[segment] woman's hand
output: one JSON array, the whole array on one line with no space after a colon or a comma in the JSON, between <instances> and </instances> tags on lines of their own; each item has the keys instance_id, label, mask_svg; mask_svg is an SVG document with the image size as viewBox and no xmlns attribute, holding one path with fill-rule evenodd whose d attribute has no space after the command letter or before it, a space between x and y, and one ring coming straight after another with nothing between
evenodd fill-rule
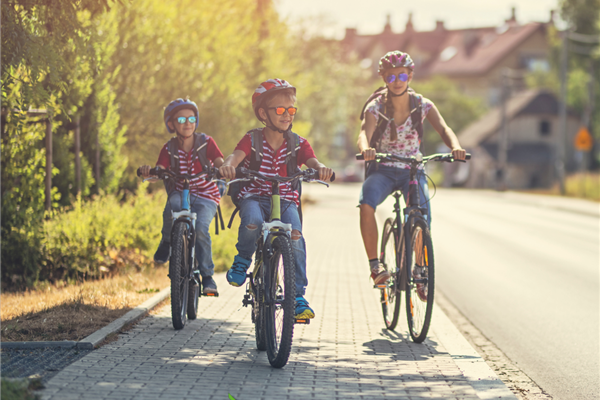
<instances>
[{"instance_id":1,"label":"woman's hand","mask_svg":"<svg viewBox=\"0 0 600 400\"><path fill-rule=\"evenodd\" d=\"M143 165L139 167L139 169L140 173L143 178L147 178L150 176L149 173L151 166L147 165Z\"/></svg>"},{"instance_id":2,"label":"woman's hand","mask_svg":"<svg viewBox=\"0 0 600 400\"><path fill-rule=\"evenodd\" d=\"M465 150L461 148L455 148L453 149L452 150L452 155L455 160L465 160L466 156L466 150Z\"/></svg>"}]
</instances>

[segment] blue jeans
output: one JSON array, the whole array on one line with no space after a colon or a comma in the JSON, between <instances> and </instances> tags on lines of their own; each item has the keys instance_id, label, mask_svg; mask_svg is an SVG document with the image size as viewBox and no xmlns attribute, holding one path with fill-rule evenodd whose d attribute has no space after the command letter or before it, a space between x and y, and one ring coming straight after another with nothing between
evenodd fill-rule
<instances>
[{"instance_id":1,"label":"blue jeans","mask_svg":"<svg viewBox=\"0 0 600 400\"><path fill-rule=\"evenodd\" d=\"M195 245L195 253L199 266L200 273L202 277L212 276L214 272L214 264L212 258L212 246L211 237L209 231L210 224L216 212L217 206L215 202L190 194L190 205L191 211L197 214L195 229L196 236ZM171 242L171 238L172 218L171 211L178 212L182 210L182 192L178 191L173 191L169 195L163 214L163 219L162 238L163 242Z\"/></svg>"},{"instance_id":2,"label":"blue jeans","mask_svg":"<svg viewBox=\"0 0 600 400\"><path fill-rule=\"evenodd\" d=\"M358 204L367 204L375 209L392 193L397 190L401 190L406 203L409 188L410 170L380 165L377 171L371 173L363 183ZM423 171L418 171L417 178L419 185L419 190L420 206L427 208L427 220L429 225L431 225L431 211L427 180Z\"/></svg>"},{"instance_id":3,"label":"blue jeans","mask_svg":"<svg viewBox=\"0 0 600 400\"><path fill-rule=\"evenodd\" d=\"M238 242L236 245L239 255L247 259L251 259L257 247L257 241L262 232L261 229L263 222L269 218L271 207L271 197L250 196L241 200L240 205L240 216L241 220L239 229ZM302 235L298 240L291 239L295 266L296 295L304 295L306 287L308 283L306 273L306 249L304 239ZM302 232L302 228L296 203L281 199L281 221L292 225L292 229ZM252 225L256 228L247 228Z\"/></svg>"}]
</instances>

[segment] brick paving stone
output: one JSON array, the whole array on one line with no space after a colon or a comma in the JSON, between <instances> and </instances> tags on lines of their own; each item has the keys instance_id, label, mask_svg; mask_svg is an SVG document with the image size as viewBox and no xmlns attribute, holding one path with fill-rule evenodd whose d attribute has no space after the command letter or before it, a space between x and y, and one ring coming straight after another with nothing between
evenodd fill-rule
<instances>
[{"instance_id":1,"label":"brick paving stone","mask_svg":"<svg viewBox=\"0 0 600 400\"><path fill-rule=\"evenodd\" d=\"M200 399L227 400L230 393L238 400L259 399L423 399L437 398L470 400L479 398L448 353L432 332L423 344L412 344L403 315L395 333L384 328L378 296L372 286L358 226L358 186L337 185L329 189L314 186L303 190L320 203L304 208L304 231L307 247L309 285L306 296L317 315L309 326L295 326L292 352L287 366L280 370L271 368L265 353L256 350L249 308L240 307L244 289L228 286L222 273L215 276L220 294L218 298L200 298L199 319L189 322L183 330L175 331L171 326L170 306L166 305L155 314L144 319L116 341L105 345L66 368L49 381L41 393L43 400L89 398L96 399Z\"/></svg>"}]
</instances>

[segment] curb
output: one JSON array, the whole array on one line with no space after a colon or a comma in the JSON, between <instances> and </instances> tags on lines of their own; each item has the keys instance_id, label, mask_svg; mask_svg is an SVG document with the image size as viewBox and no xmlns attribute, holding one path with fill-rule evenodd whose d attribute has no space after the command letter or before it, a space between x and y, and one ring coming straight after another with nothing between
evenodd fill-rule
<instances>
[{"instance_id":1,"label":"curb","mask_svg":"<svg viewBox=\"0 0 600 400\"><path fill-rule=\"evenodd\" d=\"M27 342L1 342L0 348L22 349L28 349L54 347L67 348L89 349L90 350L95 349L107 336L120 330L126 325L136 321L147 314L151 309L164 300L170 295L170 286L163 289L158 293L140 305L131 310L121 317L95 332L80 341L49 341Z\"/></svg>"},{"instance_id":2,"label":"curb","mask_svg":"<svg viewBox=\"0 0 600 400\"><path fill-rule=\"evenodd\" d=\"M495 373L450 320L442 309L434 302L434 308L435 322L432 326L436 336L441 344L449 354L462 373L464 377L480 399L500 399L518 400L517 398L504 383Z\"/></svg>"}]
</instances>

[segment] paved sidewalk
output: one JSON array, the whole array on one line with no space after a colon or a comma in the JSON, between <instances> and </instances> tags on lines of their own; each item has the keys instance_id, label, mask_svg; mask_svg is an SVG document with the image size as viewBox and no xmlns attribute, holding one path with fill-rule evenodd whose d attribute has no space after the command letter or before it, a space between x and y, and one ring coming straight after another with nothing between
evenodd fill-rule
<instances>
[{"instance_id":1,"label":"paved sidewalk","mask_svg":"<svg viewBox=\"0 0 600 400\"><path fill-rule=\"evenodd\" d=\"M47 383L42 399L228 399L230 393L236 400L263 399L418 399L433 398L456 399L508 398L512 395L470 348L461 347L465 342L437 307L429 338L422 344L412 344L406 330L406 321L402 319L397 332L385 331L377 295L370 282L358 226L358 212L355 208L359 187L338 185L331 188L312 187L306 191L321 202L305 210L305 233L308 249L309 283L307 298L317 314L310 326L295 326L292 356L284 369L271 369L265 353L256 350L249 308L240 308L244 289L227 286L223 273L216 277L221 297L214 299L201 298L199 320L189 322L182 331L172 330L169 305L157 315L146 318L118 340L95 351L68 367Z\"/></svg>"}]
</instances>

